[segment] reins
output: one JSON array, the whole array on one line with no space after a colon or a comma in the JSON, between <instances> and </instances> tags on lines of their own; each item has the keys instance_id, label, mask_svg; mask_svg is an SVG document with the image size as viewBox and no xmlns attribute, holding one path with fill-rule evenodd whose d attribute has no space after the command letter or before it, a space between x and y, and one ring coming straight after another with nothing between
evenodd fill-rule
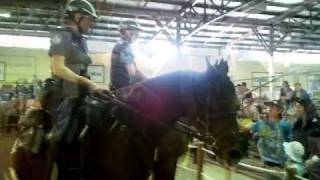
<instances>
[{"instance_id":1,"label":"reins","mask_svg":"<svg viewBox=\"0 0 320 180\"><path fill-rule=\"evenodd\" d=\"M158 119L154 118L144 114L135 108L129 105L110 93L107 94L100 92L97 93L90 96L90 98L97 101L105 104L109 104L111 102L134 113L137 114L143 118L150 120L164 127L169 126ZM190 126L179 120L176 122L176 126L174 126L175 129L183 133L191 136L203 141L209 145L215 144L215 140L211 136L203 135L200 133L194 128Z\"/></svg>"}]
</instances>

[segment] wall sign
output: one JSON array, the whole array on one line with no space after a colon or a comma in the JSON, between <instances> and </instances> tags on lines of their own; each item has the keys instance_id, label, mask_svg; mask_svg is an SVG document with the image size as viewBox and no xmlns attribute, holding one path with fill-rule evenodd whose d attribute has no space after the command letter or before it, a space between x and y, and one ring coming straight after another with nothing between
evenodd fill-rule
<instances>
[{"instance_id":1,"label":"wall sign","mask_svg":"<svg viewBox=\"0 0 320 180\"><path fill-rule=\"evenodd\" d=\"M105 69L104 65L89 65L88 68L88 75L89 75L91 80L97 83L103 83L105 78Z\"/></svg>"}]
</instances>

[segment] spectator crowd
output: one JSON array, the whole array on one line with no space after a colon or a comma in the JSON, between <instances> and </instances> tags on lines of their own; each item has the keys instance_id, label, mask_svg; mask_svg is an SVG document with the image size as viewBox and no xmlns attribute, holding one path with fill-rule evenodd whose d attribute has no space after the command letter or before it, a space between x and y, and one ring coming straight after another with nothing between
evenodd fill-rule
<instances>
[{"instance_id":1,"label":"spectator crowd","mask_svg":"<svg viewBox=\"0 0 320 180\"><path fill-rule=\"evenodd\" d=\"M288 81L284 81L280 90L279 99L273 100L269 100L266 98L252 98L252 92L247 88L245 83L236 85L237 94L239 99L242 104L241 109L238 113L240 126L250 134L258 152L261 160L265 166L274 166L282 168L289 169L299 176L305 177L314 180L320 180L320 119L315 105L308 94L306 90L304 90L299 82L295 83L293 90L289 85ZM275 179L273 176L266 179Z\"/></svg>"}]
</instances>

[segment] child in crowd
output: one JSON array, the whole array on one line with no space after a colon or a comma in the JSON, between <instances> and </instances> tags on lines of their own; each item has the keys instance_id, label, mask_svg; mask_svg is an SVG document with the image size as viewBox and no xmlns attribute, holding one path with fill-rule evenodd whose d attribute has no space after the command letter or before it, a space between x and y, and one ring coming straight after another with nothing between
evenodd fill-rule
<instances>
[{"instance_id":1,"label":"child in crowd","mask_svg":"<svg viewBox=\"0 0 320 180\"><path fill-rule=\"evenodd\" d=\"M257 135L259 139L257 144L260 156L264 164L272 166L283 166L285 163L285 156L284 151L282 147L283 142L290 139L290 134L284 132L290 132L291 127L289 123L284 125L280 123L282 119L283 106L277 101L266 102L265 105L269 107L268 116L268 120L261 120L256 123L252 128L253 133Z\"/></svg>"},{"instance_id":2,"label":"child in crowd","mask_svg":"<svg viewBox=\"0 0 320 180\"><path fill-rule=\"evenodd\" d=\"M305 166L303 161L303 157L305 153L305 151L304 147L301 143L296 141L291 141L293 142L284 142L283 145L285 153L287 157L286 167L295 171L295 174L302 177L306 172Z\"/></svg>"}]
</instances>

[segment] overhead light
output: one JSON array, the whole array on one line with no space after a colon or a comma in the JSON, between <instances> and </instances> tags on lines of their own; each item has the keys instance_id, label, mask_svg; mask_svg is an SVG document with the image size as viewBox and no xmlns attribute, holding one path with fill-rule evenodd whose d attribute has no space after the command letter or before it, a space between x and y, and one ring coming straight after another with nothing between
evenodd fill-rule
<instances>
[{"instance_id":1,"label":"overhead light","mask_svg":"<svg viewBox=\"0 0 320 180\"><path fill-rule=\"evenodd\" d=\"M287 41L288 41L292 40L292 36L290 34L286 36L285 39Z\"/></svg>"},{"instance_id":2,"label":"overhead light","mask_svg":"<svg viewBox=\"0 0 320 180\"><path fill-rule=\"evenodd\" d=\"M12 15L8 12L0 12L0 17L6 18L10 18L11 16Z\"/></svg>"}]
</instances>

